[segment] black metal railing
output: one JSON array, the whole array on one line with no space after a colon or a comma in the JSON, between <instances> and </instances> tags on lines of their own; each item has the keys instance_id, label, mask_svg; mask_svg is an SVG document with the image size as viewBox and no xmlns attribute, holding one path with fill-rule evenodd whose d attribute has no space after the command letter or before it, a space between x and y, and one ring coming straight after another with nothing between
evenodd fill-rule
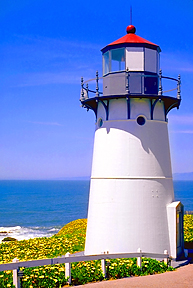
<instances>
[{"instance_id":1,"label":"black metal railing","mask_svg":"<svg viewBox=\"0 0 193 288\"><path fill-rule=\"evenodd\" d=\"M120 72L125 74L125 94L131 94L132 92L131 90L130 92L131 77L138 77L146 79L150 78L155 79L156 79L157 83L156 92L158 93L149 93L152 94L158 94L158 96L164 96L165 93L168 93L176 90L177 92L176 98L181 100L181 79L180 75L178 75L178 79L176 79L172 77L163 76L162 74L162 70L160 68L159 75L153 74L146 74L143 72L138 73L134 72L130 72L129 70L123 71ZM81 81L81 94L80 101L84 101L88 99L89 98L98 97L102 96L103 94L104 93L99 91L99 80L104 79L104 77L99 77L98 72L97 70L96 73L96 77L85 81L84 81L82 76ZM163 91L163 87L162 80L164 79L177 82L177 83L176 87L168 90ZM94 82L95 80L95 90L89 88L89 83ZM149 94L146 92L141 92L137 94ZM117 72L112 72L107 75L111 74L115 74ZM90 97L90 92L92 96Z\"/></svg>"}]
</instances>

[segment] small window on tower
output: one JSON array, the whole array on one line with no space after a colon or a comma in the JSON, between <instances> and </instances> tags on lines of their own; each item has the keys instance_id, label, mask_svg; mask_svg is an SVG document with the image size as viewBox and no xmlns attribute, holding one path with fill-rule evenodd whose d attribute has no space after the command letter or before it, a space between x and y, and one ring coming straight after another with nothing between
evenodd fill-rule
<instances>
[{"instance_id":1,"label":"small window on tower","mask_svg":"<svg viewBox=\"0 0 193 288\"><path fill-rule=\"evenodd\" d=\"M103 125L103 121L102 118L99 118L98 122L98 126L100 129Z\"/></svg>"},{"instance_id":2,"label":"small window on tower","mask_svg":"<svg viewBox=\"0 0 193 288\"><path fill-rule=\"evenodd\" d=\"M146 121L144 117L143 116L139 116L137 119L137 123L141 126L143 126L144 125Z\"/></svg>"}]
</instances>

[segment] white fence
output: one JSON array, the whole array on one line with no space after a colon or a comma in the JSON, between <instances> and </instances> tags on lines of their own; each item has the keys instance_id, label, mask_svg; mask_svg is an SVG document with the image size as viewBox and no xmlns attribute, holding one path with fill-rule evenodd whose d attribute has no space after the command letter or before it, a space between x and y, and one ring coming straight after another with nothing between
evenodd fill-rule
<instances>
[{"instance_id":1,"label":"white fence","mask_svg":"<svg viewBox=\"0 0 193 288\"><path fill-rule=\"evenodd\" d=\"M106 275L106 267L105 262L107 259L128 258L133 258L137 257L137 264L140 268L142 263L141 258L144 257L158 259L164 259L164 263L168 264L169 255L166 249L163 254L148 253L142 252L139 247L137 253L130 253L108 254L88 255L82 255L76 256L76 254L65 253L67 255L56 258L36 260L27 261L23 261L19 262L19 260L15 258L12 263L0 264L0 271L13 270L13 283L16 288L20 288L20 280L23 275L22 271L20 271L20 268L25 267L25 268L30 267L35 267L47 265L61 264L65 264L65 277L68 278L68 283L71 284L71 263L75 262L88 261L97 260L101 260L101 266L105 278Z\"/></svg>"}]
</instances>

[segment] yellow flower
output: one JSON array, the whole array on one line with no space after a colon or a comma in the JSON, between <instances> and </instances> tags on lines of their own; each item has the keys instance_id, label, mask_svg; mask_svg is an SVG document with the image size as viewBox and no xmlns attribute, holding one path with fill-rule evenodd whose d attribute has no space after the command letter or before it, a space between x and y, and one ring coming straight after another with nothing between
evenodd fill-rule
<instances>
[{"instance_id":1,"label":"yellow flower","mask_svg":"<svg viewBox=\"0 0 193 288\"><path fill-rule=\"evenodd\" d=\"M57 270L59 271L65 271L65 268L62 267Z\"/></svg>"}]
</instances>

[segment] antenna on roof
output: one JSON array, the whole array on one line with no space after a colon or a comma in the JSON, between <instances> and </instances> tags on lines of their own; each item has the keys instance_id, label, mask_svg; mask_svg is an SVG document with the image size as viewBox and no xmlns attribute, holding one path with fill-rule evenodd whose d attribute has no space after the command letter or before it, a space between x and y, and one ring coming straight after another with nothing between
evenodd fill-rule
<instances>
[{"instance_id":1,"label":"antenna on roof","mask_svg":"<svg viewBox=\"0 0 193 288\"><path fill-rule=\"evenodd\" d=\"M132 25L132 6L130 6L130 25Z\"/></svg>"}]
</instances>

